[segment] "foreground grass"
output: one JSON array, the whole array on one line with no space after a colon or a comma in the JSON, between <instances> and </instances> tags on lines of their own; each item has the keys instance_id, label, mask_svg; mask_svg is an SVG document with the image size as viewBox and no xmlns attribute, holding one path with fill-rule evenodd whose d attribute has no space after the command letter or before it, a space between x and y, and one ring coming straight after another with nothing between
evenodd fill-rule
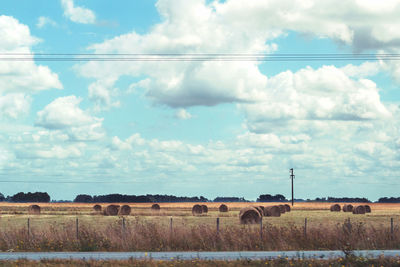
<instances>
[{"instance_id":1,"label":"foreground grass","mask_svg":"<svg viewBox=\"0 0 400 267\"><path fill-rule=\"evenodd\" d=\"M172 228L156 222L140 221L126 222L125 228L121 226L120 222L116 222L104 227L96 227L92 225L79 226L78 237L76 233L76 225L71 223L55 227L49 224L47 228L33 229L29 234L26 228L11 227L0 229L0 251L7 251L248 251L304 250L353 250L376 249L400 249L400 231L396 226L392 235L390 227L385 226L377 227L362 223L343 223L332 226L317 225L307 228L306 236L303 228L295 225L281 226L265 223L260 232L260 225L241 225L225 226L217 233L215 226L201 225L180 225Z\"/></svg>"},{"instance_id":2,"label":"foreground grass","mask_svg":"<svg viewBox=\"0 0 400 267\"><path fill-rule=\"evenodd\" d=\"M363 266L400 266L400 258L386 258L382 257L377 259L371 259L355 257L351 257L349 258L342 258L329 260L287 259L283 258L274 260L250 261L246 260L230 261L219 261L187 260L183 261L179 260L170 261L134 260L106 261L84 260L52 260L30 261L26 260L10 261L0 261L0 266L14 267L15 266L38 266L42 267L49 266L91 266L95 267L106 266L129 266L160 267L180 266L183 267L187 266L210 267L228 267L251 266L308 266L306 267L315 266Z\"/></svg>"}]
</instances>

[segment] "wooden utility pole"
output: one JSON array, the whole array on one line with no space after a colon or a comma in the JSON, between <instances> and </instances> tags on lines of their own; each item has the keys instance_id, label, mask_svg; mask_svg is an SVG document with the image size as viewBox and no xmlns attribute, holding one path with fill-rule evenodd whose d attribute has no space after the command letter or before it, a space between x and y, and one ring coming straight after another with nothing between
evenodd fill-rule
<instances>
[{"instance_id":1,"label":"wooden utility pole","mask_svg":"<svg viewBox=\"0 0 400 267\"><path fill-rule=\"evenodd\" d=\"M295 177L293 168L290 169L291 186L291 193L292 199L291 197L292 206L293 208L294 202L294 186L293 181L294 183L294 177Z\"/></svg>"}]
</instances>

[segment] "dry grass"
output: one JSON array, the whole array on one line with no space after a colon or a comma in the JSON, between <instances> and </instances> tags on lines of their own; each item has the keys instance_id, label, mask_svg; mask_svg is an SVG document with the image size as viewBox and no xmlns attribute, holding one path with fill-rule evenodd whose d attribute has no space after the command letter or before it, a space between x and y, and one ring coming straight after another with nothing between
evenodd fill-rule
<instances>
[{"instance_id":1,"label":"dry grass","mask_svg":"<svg viewBox=\"0 0 400 267\"><path fill-rule=\"evenodd\" d=\"M61 226L48 225L44 227L39 227L40 224L33 224L29 235L26 228L9 226L0 230L0 250L5 251L152 251L220 251L243 250L334 250L373 249L400 249L400 232L397 226L392 236L389 227L385 226L377 228L364 223L337 224L333 227L322 225L312 225L306 229L308 234L304 235L304 229L295 225L279 226L264 222L263 229L263 237L260 238L260 225L220 225L220 232L217 234L215 225L200 225L192 226L174 223L171 232L169 225L157 222L151 222L137 218L128 218L125 222L126 227L122 228L121 219L105 225L92 225L84 222L80 223L78 239L76 236L74 221L69 221Z\"/></svg>"},{"instance_id":2,"label":"dry grass","mask_svg":"<svg viewBox=\"0 0 400 267\"><path fill-rule=\"evenodd\" d=\"M29 215L27 207L32 204L0 203L0 249L4 251L8 250L35 251L86 251L90 250L117 251L142 250L161 251L176 250L267 250L341 249L347 243L351 248L366 249L400 249L399 223L400 217L400 204L370 204L373 212L363 215L354 215L350 213L339 212L333 213L329 211L330 203L296 203L293 210L278 217L263 217L263 241L259 237L259 226L244 226L239 223L239 209L251 205L271 205L280 203L229 203L229 212L220 213L218 209L221 203L207 203L209 211L206 215L192 216L191 209L194 203L160 203L161 211L155 212L151 210L152 203L130 203L132 214L126 217L126 229L122 230L122 218L118 216L103 216L93 212L93 204L59 203L41 203L42 215ZM348 233L343 230L343 223L350 217L352 233ZM77 217L79 221L79 240L74 239L76 235L74 222ZM390 234L390 218L394 218L395 224L393 240ZM307 236L303 236L304 217L308 219ZM216 217L220 217L220 234L216 235ZM30 217L31 236L27 238L27 221ZM173 218L173 234L170 233L170 218Z\"/></svg>"}]
</instances>

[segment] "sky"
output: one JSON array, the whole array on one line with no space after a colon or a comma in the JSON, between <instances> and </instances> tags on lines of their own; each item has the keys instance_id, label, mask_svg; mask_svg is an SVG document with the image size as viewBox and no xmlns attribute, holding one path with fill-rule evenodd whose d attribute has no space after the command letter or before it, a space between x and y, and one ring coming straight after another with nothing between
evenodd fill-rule
<instances>
[{"instance_id":1,"label":"sky","mask_svg":"<svg viewBox=\"0 0 400 267\"><path fill-rule=\"evenodd\" d=\"M51 61L39 60L41 54L90 54L261 54L265 56L283 54L400 54L400 1L349 0L340 2L331 0L224 0L134 0L21 0L0 2L0 192L7 196L20 192L47 192L55 200L71 200L78 194L170 194L180 196L203 196L212 199L218 196L236 196L254 200L261 194L282 194L290 198L289 168L295 168L295 198L336 197L366 197L373 201L384 196L399 196L400 178L400 62L395 60L360 60L246 61ZM30 61L6 61L11 53L24 54Z\"/></svg>"}]
</instances>

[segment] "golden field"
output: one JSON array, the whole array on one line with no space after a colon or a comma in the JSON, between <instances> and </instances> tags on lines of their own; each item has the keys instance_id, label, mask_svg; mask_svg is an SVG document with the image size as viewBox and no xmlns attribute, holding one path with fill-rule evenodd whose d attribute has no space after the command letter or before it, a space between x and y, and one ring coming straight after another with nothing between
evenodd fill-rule
<instances>
[{"instance_id":1,"label":"golden field","mask_svg":"<svg viewBox=\"0 0 400 267\"><path fill-rule=\"evenodd\" d=\"M218 212L219 203L160 203L161 211L152 211L150 208L153 203L116 203L130 205L132 210L129 216L105 216L93 211L93 204L73 203L36 203L41 206L41 215L28 215L28 206L33 203L0 203L0 251L90 251L94 250L105 251L131 251L212 250L307 250L330 249L400 249L400 204L387 204L369 203L373 212L363 215L341 212L330 212L329 208L332 203L296 203L291 212L284 213L279 217L264 217L262 228L258 225L240 225L238 213L242 207L258 205L268 206L280 203L227 203L230 212L224 213ZM206 204L210 212L199 216L192 216L191 209L194 204ZM218 217L220 223L218 233L216 223ZM308 224L304 230L305 217ZM99 203L104 207L110 203ZM391 226L391 218L393 218L393 232ZM78 218L78 232L76 223Z\"/></svg>"}]
</instances>

